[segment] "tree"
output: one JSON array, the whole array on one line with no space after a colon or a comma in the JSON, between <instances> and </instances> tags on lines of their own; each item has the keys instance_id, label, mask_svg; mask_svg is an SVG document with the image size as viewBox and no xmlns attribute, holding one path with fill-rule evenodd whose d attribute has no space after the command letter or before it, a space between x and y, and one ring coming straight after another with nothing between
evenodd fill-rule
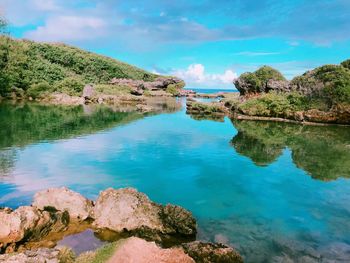
<instances>
[{"instance_id":1,"label":"tree","mask_svg":"<svg viewBox=\"0 0 350 263\"><path fill-rule=\"evenodd\" d=\"M7 75L5 71L7 65L9 53L9 48L7 38L6 36L1 36L2 34L6 34L7 32L7 22L5 18L0 17L0 38L5 38L4 41L0 41L0 96L5 95L8 91L8 79Z\"/></svg>"}]
</instances>

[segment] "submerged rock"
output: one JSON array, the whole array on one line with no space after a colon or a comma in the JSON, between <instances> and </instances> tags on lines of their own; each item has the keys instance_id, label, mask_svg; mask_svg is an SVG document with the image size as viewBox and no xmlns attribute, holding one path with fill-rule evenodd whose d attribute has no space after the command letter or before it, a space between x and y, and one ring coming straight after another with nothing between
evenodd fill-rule
<instances>
[{"instance_id":1,"label":"submerged rock","mask_svg":"<svg viewBox=\"0 0 350 263\"><path fill-rule=\"evenodd\" d=\"M159 247L153 242L148 242L142 239L134 237L132 237L118 243L122 244L117 244L117 248L113 255L106 263L130 263L134 262L141 263L157 262L168 263L193 263L195 262L191 257L184 253L183 248L174 248L164 249Z\"/></svg>"},{"instance_id":2,"label":"submerged rock","mask_svg":"<svg viewBox=\"0 0 350 263\"><path fill-rule=\"evenodd\" d=\"M205 243L198 241L194 241L196 242L186 243L182 245L185 252L194 259L196 263L243 263L243 259L233 248L226 246L222 244L210 243Z\"/></svg>"},{"instance_id":3,"label":"submerged rock","mask_svg":"<svg viewBox=\"0 0 350 263\"><path fill-rule=\"evenodd\" d=\"M134 189L128 188L116 190L110 188L100 193L95 205L94 212L94 219L93 226L98 229L106 229L121 233L131 233L141 237L147 238L153 240L160 241L174 236L189 237L194 237L196 233L196 222L191 213L180 207L174 206L170 206L163 207L151 201L145 194L141 193Z\"/></svg>"},{"instance_id":4,"label":"submerged rock","mask_svg":"<svg viewBox=\"0 0 350 263\"><path fill-rule=\"evenodd\" d=\"M72 191L65 187L60 188L52 188L36 193L34 196L33 206L34 206L42 210L46 208L53 208L60 211L67 211L71 219L76 220L84 221L92 216L93 202L84 197L80 194Z\"/></svg>"}]
</instances>

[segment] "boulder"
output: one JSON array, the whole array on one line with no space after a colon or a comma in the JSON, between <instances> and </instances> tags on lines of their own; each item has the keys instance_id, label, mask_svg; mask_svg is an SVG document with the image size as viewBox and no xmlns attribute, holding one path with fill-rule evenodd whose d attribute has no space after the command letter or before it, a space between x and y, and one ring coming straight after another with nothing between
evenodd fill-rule
<instances>
[{"instance_id":1,"label":"boulder","mask_svg":"<svg viewBox=\"0 0 350 263\"><path fill-rule=\"evenodd\" d=\"M59 212L55 213L51 211L41 211L35 207L23 206L13 211L10 209L4 209L0 210L0 249L6 248L8 244L14 244L23 240L27 241L38 240L46 236L51 232L57 232L65 230L69 222L68 212ZM12 251L6 250L10 253Z\"/></svg>"},{"instance_id":2,"label":"boulder","mask_svg":"<svg viewBox=\"0 0 350 263\"><path fill-rule=\"evenodd\" d=\"M75 220L83 221L91 217L93 208L93 202L89 200L80 194L72 191L65 187L59 188L52 188L38 192L34 195L33 206L34 206L42 210L46 208L54 208L59 211L66 211L69 213L70 219Z\"/></svg>"},{"instance_id":3,"label":"boulder","mask_svg":"<svg viewBox=\"0 0 350 263\"><path fill-rule=\"evenodd\" d=\"M82 95L85 99L89 99L93 97L95 94L95 90L93 86L91 85L85 85L83 89L83 95Z\"/></svg>"},{"instance_id":4,"label":"boulder","mask_svg":"<svg viewBox=\"0 0 350 263\"><path fill-rule=\"evenodd\" d=\"M174 248L164 249L159 247L153 242L148 242L142 239L134 237L130 237L124 241L120 241L118 246L112 257L106 263L130 263L134 262L143 263L155 262L170 263L196 263L191 257L184 253L183 248Z\"/></svg>"},{"instance_id":5,"label":"boulder","mask_svg":"<svg viewBox=\"0 0 350 263\"><path fill-rule=\"evenodd\" d=\"M196 222L191 213L182 208L174 206L169 206L163 207L151 201L145 194L141 193L134 189L128 188L115 190L110 188L100 193L94 208L94 219L93 226L98 229L106 229L121 233L130 233L135 235L153 240L160 241L176 236L187 237L194 237L196 233ZM179 223L176 219L180 219Z\"/></svg>"},{"instance_id":6,"label":"boulder","mask_svg":"<svg viewBox=\"0 0 350 263\"><path fill-rule=\"evenodd\" d=\"M212 243L205 243L198 241L182 244L184 250L190 257L194 259L196 263L243 263L243 259L233 248L226 246L222 244Z\"/></svg>"}]
</instances>

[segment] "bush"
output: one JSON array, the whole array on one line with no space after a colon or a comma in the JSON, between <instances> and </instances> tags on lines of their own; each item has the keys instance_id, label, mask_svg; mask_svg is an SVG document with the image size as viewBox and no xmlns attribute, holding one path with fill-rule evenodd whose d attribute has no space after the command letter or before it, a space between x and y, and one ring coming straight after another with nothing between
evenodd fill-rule
<instances>
[{"instance_id":1,"label":"bush","mask_svg":"<svg viewBox=\"0 0 350 263\"><path fill-rule=\"evenodd\" d=\"M342 66L348 69L350 69L350 59L346 60L341 63Z\"/></svg>"},{"instance_id":2,"label":"bush","mask_svg":"<svg viewBox=\"0 0 350 263\"><path fill-rule=\"evenodd\" d=\"M62 92L60 93L65 93L71 96L81 96L83 89L85 84L79 79L70 77L70 78L63 79L62 81L58 82L55 86L55 91Z\"/></svg>"},{"instance_id":3,"label":"bush","mask_svg":"<svg viewBox=\"0 0 350 263\"><path fill-rule=\"evenodd\" d=\"M34 98L39 98L52 91L53 89L51 85L46 82L42 82L40 83L31 85L29 89L26 91L27 95L28 96Z\"/></svg>"},{"instance_id":4,"label":"bush","mask_svg":"<svg viewBox=\"0 0 350 263\"><path fill-rule=\"evenodd\" d=\"M250 99L237 106L238 108L243 114L254 116L282 117L286 117L290 112L300 111L304 110L308 108L307 98L298 93L283 93L269 92L271 93L264 94L259 97Z\"/></svg>"},{"instance_id":5,"label":"bush","mask_svg":"<svg viewBox=\"0 0 350 263\"><path fill-rule=\"evenodd\" d=\"M166 89L166 92L172 94L174 96L175 96L179 95L179 91L178 87L174 84L169 84Z\"/></svg>"},{"instance_id":6,"label":"bush","mask_svg":"<svg viewBox=\"0 0 350 263\"><path fill-rule=\"evenodd\" d=\"M286 80L282 74L277 70L272 68L273 67L266 66L264 66L255 71L255 74L259 80L263 83L267 83L270 79L274 80L282 81Z\"/></svg>"}]
</instances>

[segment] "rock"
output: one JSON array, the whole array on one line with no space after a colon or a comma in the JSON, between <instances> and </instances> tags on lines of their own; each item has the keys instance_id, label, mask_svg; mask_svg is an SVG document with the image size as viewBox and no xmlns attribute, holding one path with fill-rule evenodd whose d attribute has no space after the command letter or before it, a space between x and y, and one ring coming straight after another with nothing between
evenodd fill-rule
<instances>
[{"instance_id":1,"label":"rock","mask_svg":"<svg viewBox=\"0 0 350 263\"><path fill-rule=\"evenodd\" d=\"M70 262L67 258L62 256L61 250L57 249L53 249L41 248L37 250L28 250L22 253L10 254L0 255L0 262L15 263L56 263L63 262L68 263L73 262L73 258L72 257Z\"/></svg>"},{"instance_id":2,"label":"rock","mask_svg":"<svg viewBox=\"0 0 350 263\"><path fill-rule=\"evenodd\" d=\"M169 204L161 208L160 218L161 216L162 221L167 233L171 233L178 234L185 236L191 236L196 234L196 221L192 215L192 213L179 206Z\"/></svg>"},{"instance_id":3,"label":"rock","mask_svg":"<svg viewBox=\"0 0 350 263\"><path fill-rule=\"evenodd\" d=\"M37 251L30 251L22 253L16 254L12 254L0 255L0 261L2 262L6 262L10 263L11 262L16 263L20 262L25 263L49 263L47 262L54 263L58 263L58 257L59 251L49 251L49 249L41 249Z\"/></svg>"},{"instance_id":4,"label":"rock","mask_svg":"<svg viewBox=\"0 0 350 263\"><path fill-rule=\"evenodd\" d=\"M57 232L65 230L69 222L68 213L44 211L39 210L35 207L23 206L14 211L7 209L0 210L0 249L5 248L10 244L14 244L25 239L27 241L38 240L47 235L53 231Z\"/></svg>"},{"instance_id":5,"label":"rock","mask_svg":"<svg viewBox=\"0 0 350 263\"><path fill-rule=\"evenodd\" d=\"M196 227L195 220L189 212L181 208L173 206L163 207L151 201L145 194L141 193L134 189L128 188L116 190L110 188L100 193L95 205L94 212L94 219L93 226L98 229L106 229L121 233L128 233L153 240L160 241L177 236L193 238L196 232ZM175 218L179 218L181 221L177 223Z\"/></svg>"},{"instance_id":6,"label":"rock","mask_svg":"<svg viewBox=\"0 0 350 263\"><path fill-rule=\"evenodd\" d=\"M233 248L223 245L224 244L205 243L198 241L182 244L182 246L185 252L186 253L195 260L196 263L243 263L243 259Z\"/></svg>"},{"instance_id":7,"label":"rock","mask_svg":"<svg viewBox=\"0 0 350 263\"><path fill-rule=\"evenodd\" d=\"M153 242L148 242L142 239L134 237L132 237L122 241L118 246L112 257L106 263L131 263L135 262L140 263L159 262L166 263L194 263L195 261L189 256L185 254L182 248L175 248L163 249L159 247Z\"/></svg>"},{"instance_id":8,"label":"rock","mask_svg":"<svg viewBox=\"0 0 350 263\"><path fill-rule=\"evenodd\" d=\"M265 88L265 92L275 91L280 92L289 92L290 90L289 82L285 80L281 80L269 79L266 84Z\"/></svg>"},{"instance_id":9,"label":"rock","mask_svg":"<svg viewBox=\"0 0 350 263\"><path fill-rule=\"evenodd\" d=\"M267 66L263 66L254 72L250 72L244 73L238 78L233 81L236 88L237 88L241 95L254 94L259 93L268 92L272 90L283 91L289 90L289 84L280 72L272 68Z\"/></svg>"},{"instance_id":10,"label":"rock","mask_svg":"<svg viewBox=\"0 0 350 263\"><path fill-rule=\"evenodd\" d=\"M59 188L52 188L42 191L38 192L34 195L33 206L34 206L42 210L46 208L54 208L59 211L68 211L69 215L72 220L76 220L83 221L91 217L93 208L93 203L89 200L78 193L72 191L65 187Z\"/></svg>"},{"instance_id":11,"label":"rock","mask_svg":"<svg viewBox=\"0 0 350 263\"><path fill-rule=\"evenodd\" d=\"M184 82L182 80L175 77L170 77L166 78L164 77L161 77L157 78L153 81L147 81L128 79L122 79L114 78L109 82L114 85L127 86L131 88L132 88L132 92L138 91L136 92L139 93L141 89L142 90L148 90L152 91L159 90L163 90L167 89L168 86L173 84L174 85L180 89L184 86Z\"/></svg>"},{"instance_id":12,"label":"rock","mask_svg":"<svg viewBox=\"0 0 350 263\"><path fill-rule=\"evenodd\" d=\"M91 85L85 85L83 89L83 94L82 96L86 99L84 100L92 98L94 96L95 92L95 90L93 86Z\"/></svg>"}]
</instances>

